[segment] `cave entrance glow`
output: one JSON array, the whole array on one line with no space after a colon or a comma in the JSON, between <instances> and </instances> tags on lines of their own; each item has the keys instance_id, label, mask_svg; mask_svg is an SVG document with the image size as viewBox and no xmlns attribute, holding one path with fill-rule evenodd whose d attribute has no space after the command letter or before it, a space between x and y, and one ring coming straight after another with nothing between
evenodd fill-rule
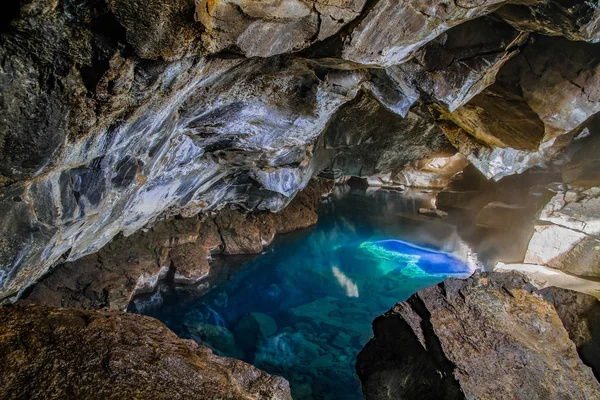
<instances>
[{"instance_id":1,"label":"cave entrance glow","mask_svg":"<svg viewBox=\"0 0 600 400\"><path fill-rule=\"evenodd\" d=\"M371 324L374 318L420 289L436 284L449 276L463 277L471 272L464 260L464 249L452 225L412 215L428 199L412 198L388 192L337 194L322 206L318 225L310 229L281 237L261 255L232 269L205 294L195 297L185 290L163 287L161 295L136 302L137 311L158 317L180 336L193 339L214 349L217 354L242 359L270 373L281 375L290 381L294 399L362 399L361 388L354 369L355 358L372 335Z\"/></svg>"}]
</instances>

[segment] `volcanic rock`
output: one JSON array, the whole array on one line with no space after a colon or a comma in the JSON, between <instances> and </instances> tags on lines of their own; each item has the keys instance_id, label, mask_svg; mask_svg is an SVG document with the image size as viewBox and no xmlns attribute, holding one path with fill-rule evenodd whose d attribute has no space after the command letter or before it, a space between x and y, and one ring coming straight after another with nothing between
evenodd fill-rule
<instances>
[{"instance_id":1,"label":"volcanic rock","mask_svg":"<svg viewBox=\"0 0 600 400\"><path fill-rule=\"evenodd\" d=\"M208 349L190 340L180 339L159 321L149 317L115 311L83 311L32 305L24 306L0 307L0 318L3 322L0 328L0 373L3 378L0 382L0 390L6 398L42 399L51 397L99 399L147 398L166 399L180 398L199 399L237 399L260 398L291 400L288 382L283 378L269 375L241 361L217 356Z\"/></svg>"},{"instance_id":2,"label":"volcanic rock","mask_svg":"<svg viewBox=\"0 0 600 400\"><path fill-rule=\"evenodd\" d=\"M375 336L359 354L356 365L366 399L413 398L433 399L526 398L531 399L564 398L590 399L600 395L600 385L589 368L579 358L576 348L554 307L540 296L521 274L514 273L495 273L474 276L466 280L448 279L439 285L420 291L375 320L373 326Z\"/></svg>"}]
</instances>

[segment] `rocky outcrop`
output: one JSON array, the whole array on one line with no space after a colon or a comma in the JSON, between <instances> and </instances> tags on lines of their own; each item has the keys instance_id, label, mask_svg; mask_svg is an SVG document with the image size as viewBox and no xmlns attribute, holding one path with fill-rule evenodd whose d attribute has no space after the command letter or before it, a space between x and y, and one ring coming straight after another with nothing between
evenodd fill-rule
<instances>
[{"instance_id":1,"label":"rocky outcrop","mask_svg":"<svg viewBox=\"0 0 600 400\"><path fill-rule=\"evenodd\" d=\"M178 398L201 399L280 399L291 400L289 385L285 379L267 374L241 361L215 356L212 351L190 340L180 339L159 321L149 317L115 311L83 311L30 305L26 306L0 307L0 318L3 322L0 328L0 389L4 398L44 399L48 397L102 399L145 398L168 399Z\"/></svg>"},{"instance_id":2,"label":"rocky outcrop","mask_svg":"<svg viewBox=\"0 0 600 400\"><path fill-rule=\"evenodd\" d=\"M573 326L586 321L585 307L568 308L581 317L572 319L563 311L558 311L529 285L523 275L515 273L476 275L466 280L449 279L438 285L421 291L395 306L387 313L377 318L373 324L375 337L365 347L358 357L356 366L366 399L417 398L430 399L522 398L535 399L560 398L591 399L600 396L600 386L591 369L579 358L575 344L570 338L576 331ZM565 361L557 364L556 359Z\"/></svg>"},{"instance_id":3,"label":"rocky outcrop","mask_svg":"<svg viewBox=\"0 0 600 400\"><path fill-rule=\"evenodd\" d=\"M359 16L367 0L337 0L333 1L311 0L272 1L257 3L252 1L222 0L215 1L201 0L196 5L195 19L203 24L205 31L202 36L204 47L211 53L226 51L238 52L248 57L265 57L302 50L317 41L323 40L335 34L344 26Z\"/></svg>"},{"instance_id":4,"label":"rocky outcrop","mask_svg":"<svg viewBox=\"0 0 600 400\"><path fill-rule=\"evenodd\" d=\"M543 298L554 306L561 320L571 339L577 347L579 355L586 365L592 368L596 378L600 378L600 301L592 296L579 293L554 287L549 287L538 292Z\"/></svg>"},{"instance_id":5,"label":"rocky outcrop","mask_svg":"<svg viewBox=\"0 0 600 400\"><path fill-rule=\"evenodd\" d=\"M392 179L395 183L409 187L442 189L448 186L452 178L466 167L470 163L459 153L449 157L439 157L411 162L398 172L394 174Z\"/></svg>"},{"instance_id":6,"label":"rocky outcrop","mask_svg":"<svg viewBox=\"0 0 600 400\"><path fill-rule=\"evenodd\" d=\"M598 278L600 274L600 222L598 218L600 211L600 188L587 188L583 187L562 191L554 196L541 211L539 217L539 224L535 226L535 230L529 243L524 262L527 263L544 265L562 270L574 275Z\"/></svg>"},{"instance_id":7,"label":"rocky outcrop","mask_svg":"<svg viewBox=\"0 0 600 400\"><path fill-rule=\"evenodd\" d=\"M382 105L371 93L360 92L354 100L344 105L333 115L329 125L323 134L323 149L317 148L315 157L327 157L332 159L329 167L346 175L366 177L382 171L389 171L408 162L440 155L452 154L455 152L438 127L433 122L433 118L424 106L416 107L407 112L405 118Z\"/></svg>"},{"instance_id":8,"label":"rocky outcrop","mask_svg":"<svg viewBox=\"0 0 600 400\"><path fill-rule=\"evenodd\" d=\"M553 36L564 36L571 40L577 40L595 42L600 41L600 28L598 24L600 17L600 12L596 4L592 2L578 2L574 3L563 0L553 0L544 2L536 2L529 5L507 5L499 10L498 14L512 25L521 30L541 33Z\"/></svg>"},{"instance_id":9,"label":"rocky outcrop","mask_svg":"<svg viewBox=\"0 0 600 400\"><path fill-rule=\"evenodd\" d=\"M449 29L462 23L485 15L494 11L506 1L501 0L467 1L460 3L448 3L441 7L429 2L424 2L417 0L382 0L375 5L347 38L344 44L342 58L355 62L370 65L389 66L402 63L410 59L415 51Z\"/></svg>"},{"instance_id":10,"label":"rocky outcrop","mask_svg":"<svg viewBox=\"0 0 600 400\"><path fill-rule=\"evenodd\" d=\"M211 271L210 258L217 254L257 254L271 243L275 235L307 227L317 222L317 208L322 198L332 187L332 181L314 180L280 213L261 212L248 213L238 209L223 209L213 215L202 215L184 219L178 218L161 221L146 232L139 232L129 237L119 236L98 252L71 262L65 262L57 267L23 296L26 301L62 307L73 307L87 309L106 308L125 310L134 294L153 292L159 280L167 279L179 284L194 284L208 278Z\"/></svg>"}]
</instances>

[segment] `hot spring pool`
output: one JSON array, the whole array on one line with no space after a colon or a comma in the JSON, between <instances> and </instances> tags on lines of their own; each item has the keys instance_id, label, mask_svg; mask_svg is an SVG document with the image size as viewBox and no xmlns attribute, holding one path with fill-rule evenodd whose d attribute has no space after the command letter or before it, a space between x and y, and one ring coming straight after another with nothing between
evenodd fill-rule
<instances>
[{"instance_id":1,"label":"hot spring pool","mask_svg":"<svg viewBox=\"0 0 600 400\"><path fill-rule=\"evenodd\" d=\"M450 224L418 217L410 217L426 198L411 199L402 194L339 193L322 206L319 224L310 229L281 237L260 256L232 268L234 272L213 284L206 294L196 297L175 288L163 288L159 298L141 299L135 302L136 311L157 317L183 338L191 338L213 349L217 354L242 359L270 373L284 376L290 382L294 399L362 399L361 388L354 370L356 356L372 335L371 324L373 319L420 289L436 284L449 276L466 276L471 272L460 253L463 249ZM456 255L438 250L442 247Z\"/></svg>"}]
</instances>

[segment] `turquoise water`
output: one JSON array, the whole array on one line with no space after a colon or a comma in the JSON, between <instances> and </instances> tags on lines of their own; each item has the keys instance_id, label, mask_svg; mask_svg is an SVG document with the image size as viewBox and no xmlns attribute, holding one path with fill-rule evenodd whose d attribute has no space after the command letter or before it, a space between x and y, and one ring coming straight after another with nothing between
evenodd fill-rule
<instances>
[{"instance_id":1,"label":"turquoise water","mask_svg":"<svg viewBox=\"0 0 600 400\"><path fill-rule=\"evenodd\" d=\"M136 301L138 311L159 318L178 334L210 347L218 354L241 359L271 373L283 376L290 381L294 399L362 399L361 388L354 369L355 357L372 336L371 323L374 318L420 289L436 284L450 275L463 276L470 272L466 264L455 256L438 250L442 245L457 254L460 246L450 225L418 217L408 218L423 201L383 192L379 194L340 193L322 205L318 226L280 238L260 256L244 263L234 263L226 269L225 277L215 280L201 297L175 288L163 288L158 299Z\"/></svg>"}]
</instances>

